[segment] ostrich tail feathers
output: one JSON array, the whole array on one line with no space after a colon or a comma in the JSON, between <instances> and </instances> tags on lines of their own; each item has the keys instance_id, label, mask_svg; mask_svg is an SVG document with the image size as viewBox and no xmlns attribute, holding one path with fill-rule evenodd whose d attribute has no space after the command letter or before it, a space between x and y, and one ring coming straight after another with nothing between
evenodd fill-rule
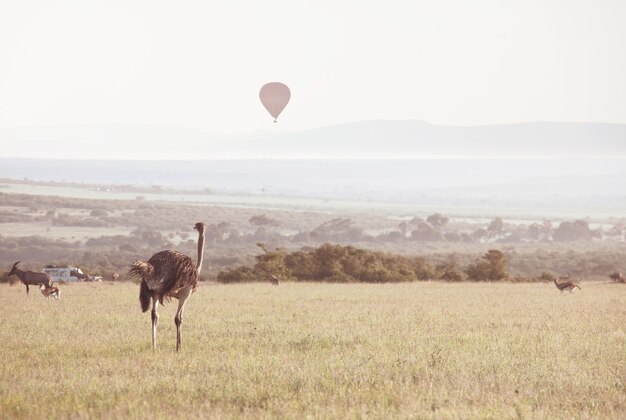
<instances>
[{"instance_id":1,"label":"ostrich tail feathers","mask_svg":"<svg viewBox=\"0 0 626 420\"><path fill-rule=\"evenodd\" d=\"M132 263L131 269L129 270L129 274L133 277L139 280L145 280L151 278L154 272L154 267L150 263L143 261L138 260Z\"/></svg>"},{"instance_id":2,"label":"ostrich tail feathers","mask_svg":"<svg viewBox=\"0 0 626 420\"><path fill-rule=\"evenodd\" d=\"M148 286L146 280L152 277L154 271L154 267L150 263L143 261L134 261L128 273L133 277L141 281L140 288L140 294L139 298L141 306L142 311L145 312L149 309L150 304L151 294Z\"/></svg>"},{"instance_id":3,"label":"ostrich tail feathers","mask_svg":"<svg viewBox=\"0 0 626 420\"><path fill-rule=\"evenodd\" d=\"M140 293L139 298L141 306L142 312L146 312L149 309L150 303L151 294L147 284L145 281L142 281L140 287Z\"/></svg>"}]
</instances>

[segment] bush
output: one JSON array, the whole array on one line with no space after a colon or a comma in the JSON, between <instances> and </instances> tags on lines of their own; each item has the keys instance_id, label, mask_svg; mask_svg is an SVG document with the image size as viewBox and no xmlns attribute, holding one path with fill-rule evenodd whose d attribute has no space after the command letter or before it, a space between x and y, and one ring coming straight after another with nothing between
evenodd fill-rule
<instances>
[{"instance_id":1,"label":"bush","mask_svg":"<svg viewBox=\"0 0 626 420\"><path fill-rule=\"evenodd\" d=\"M552 273L546 272L542 272L540 276L537 277L538 282L539 281L546 282L553 282L557 279L556 278Z\"/></svg>"},{"instance_id":2,"label":"bush","mask_svg":"<svg viewBox=\"0 0 626 420\"><path fill-rule=\"evenodd\" d=\"M441 264L436 267L437 274L436 278L442 280L452 282L459 282L464 280L465 278L463 274L458 267L455 262L450 262Z\"/></svg>"},{"instance_id":3,"label":"bush","mask_svg":"<svg viewBox=\"0 0 626 420\"><path fill-rule=\"evenodd\" d=\"M592 233L587 222L582 220L577 220L573 222L562 222L555 231L554 229L553 238L556 241L565 242L569 241L582 240L588 240L592 237Z\"/></svg>"},{"instance_id":4,"label":"bush","mask_svg":"<svg viewBox=\"0 0 626 420\"><path fill-rule=\"evenodd\" d=\"M95 217L106 217L108 216L108 212L106 210L100 209L94 209L90 211L90 216Z\"/></svg>"},{"instance_id":5,"label":"bush","mask_svg":"<svg viewBox=\"0 0 626 420\"><path fill-rule=\"evenodd\" d=\"M425 257L418 257L420 256L412 258L412 268L418 280L429 280L438 277L436 271L428 261Z\"/></svg>"},{"instance_id":6,"label":"bush","mask_svg":"<svg viewBox=\"0 0 626 420\"><path fill-rule=\"evenodd\" d=\"M262 280L272 275L285 279L292 279L296 281L351 282L383 283L388 282L405 282L431 278L433 273L432 268L424 258L420 257L413 258L360 249L349 246L333 245L327 243L317 248L287 253L281 250L268 251L264 244L258 244L265 252L256 257L256 264L252 267L240 267L236 269L219 272L218 279L225 282Z\"/></svg>"},{"instance_id":7,"label":"bush","mask_svg":"<svg viewBox=\"0 0 626 420\"><path fill-rule=\"evenodd\" d=\"M223 271L218 272L217 280L222 283L230 283L251 282L257 280L256 276L251 268L244 266L242 266L231 270Z\"/></svg>"},{"instance_id":8,"label":"bush","mask_svg":"<svg viewBox=\"0 0 626 420\"><path fill-rule=\"evenodd\" d=\"M470 280L479 281L497 281L506 280L509 276L508 271L508 267L505 255L500 250L489 250L487 253L466 268L465 272Z\"/></svg>"}]
</instances>

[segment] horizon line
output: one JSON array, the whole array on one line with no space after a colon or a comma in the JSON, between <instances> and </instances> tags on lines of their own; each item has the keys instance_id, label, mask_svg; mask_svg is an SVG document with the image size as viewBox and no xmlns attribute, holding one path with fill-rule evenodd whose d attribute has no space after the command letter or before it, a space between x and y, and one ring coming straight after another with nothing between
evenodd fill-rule
<instances>
[{"instance_id":1,"label":"horizon line","mask_svg":"<svg viewBox=\"0 0 626 420\"><path fill-rule=\"evenodd\" d=\"M124 161L157 162L167 161L176 162L227 161L403 161L426 160L577 160L626 160L626 155L622 156L610 155L612 156L585 156L581 155L569 156L461 156L452 155L448 156L430 156L408 157L404 156L400 157L389 156L385 157L262 157L222 157L190 158L175 158L171 159L165 158L102 158L80 157L48 157L8 156L0 156L0 160L17 160L82 161Z\"/></svg>"}]
</instances>

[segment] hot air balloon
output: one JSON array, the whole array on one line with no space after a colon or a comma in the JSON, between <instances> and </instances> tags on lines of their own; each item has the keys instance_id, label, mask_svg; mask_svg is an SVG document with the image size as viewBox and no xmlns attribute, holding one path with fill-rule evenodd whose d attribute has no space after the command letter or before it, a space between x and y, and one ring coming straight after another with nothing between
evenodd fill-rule
<instances>
[{"instance_id":1,"label":"hot air balloon","mask_svg":"<svg viewBox=\"0 0 626 420\"><path fill-rule=\"evenodd\" d=\"M265 84L260 90L259 96L263 105L273 117L275 122L290 100L290 90L285 84L278 82L273 82Z\"/></svg>"}]
</instances>

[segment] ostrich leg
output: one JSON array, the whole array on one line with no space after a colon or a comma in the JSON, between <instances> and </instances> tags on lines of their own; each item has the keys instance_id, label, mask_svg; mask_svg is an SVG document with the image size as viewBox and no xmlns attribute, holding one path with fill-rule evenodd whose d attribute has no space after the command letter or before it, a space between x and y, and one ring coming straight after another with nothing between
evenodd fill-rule
<instances>
[{"instance_id":1,"label":"ostrich leg","mask_svg":"<svg viewBox=\"0 0 626 420\"><path fill-rule=\"evenodd\" d=\"M27 284L25 284L27 293L28 296L29 294L29 285Z\"/></svg>"},{"instance_id":2,"label":"ostrich leg","mask_svg":"<svg viewBox=\"0 0 626 420\"><path fill-rule=\"evenodd\" d=\"M158 315L157 310L159 301L157 296L153 296L152 299L153 303L152 314L152 346L153 350L156 350L156 343L157 325L159 316Z\"/></svg>"},{"instance_id":3,"label":"ostrich leg","mask_svg":"<svg viewBox=\"0 0 626 420\"><path fill-rule=\"evenodd\" d=\"M177 353L179 351L182 345L182 336L181 329L183 313L185 305L194 287L190 286L181 290L178 297L179 301L177 312L175 318L175 322L177 330L176 349Z\"/></svg>"}]
</instances>

